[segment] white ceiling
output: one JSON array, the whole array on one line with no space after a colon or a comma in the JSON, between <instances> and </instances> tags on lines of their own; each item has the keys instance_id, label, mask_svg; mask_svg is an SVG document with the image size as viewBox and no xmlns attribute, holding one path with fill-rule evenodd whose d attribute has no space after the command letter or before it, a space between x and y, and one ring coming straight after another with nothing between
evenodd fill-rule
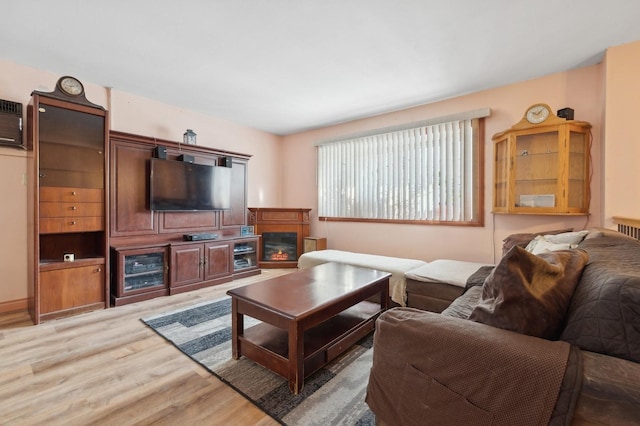
<instances>
[{"instance_id":1,"label":"white ceiling","mask_svg":"<svg viewBox=\"0 0 640 426\"><path fill-rule=\"evenodd\" d=\"M2 59L124 91L282 135L383 113L533 78L600 62L606 48L640 39L640 0L627 0L283 0L121 0L99 1L63 0L50 1L0 0L0 55Z\"/></svg>"}]
</instances>

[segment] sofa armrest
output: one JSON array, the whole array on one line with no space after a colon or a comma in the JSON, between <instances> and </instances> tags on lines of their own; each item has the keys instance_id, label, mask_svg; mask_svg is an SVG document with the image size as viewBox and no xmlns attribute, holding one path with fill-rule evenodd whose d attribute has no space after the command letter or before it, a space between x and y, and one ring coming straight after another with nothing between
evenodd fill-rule
<instances>
[{"instance_id":1,"label":"sofa armrest","mask_svg":"<svg viewBox=\"0 0 640 426\"><path fill-rule=\"evenodd\" d=\"M373 363L370 375L366 401L379 420L394 424L419 424L427 418L431 424L527 424L523 419L532 424L547 424L551 416L562 381L570 348L566 342L553 342L500 329L473 322L409 308L395 308L386 312L377 319L374 340Z\"/></svg>"},{"instance_id":2,"label":"sofa armrest","mask_svg":"<svg viewBox=\"0 0 640 426\"><path fill-rule=\"evenodd\" d=\"M597 353L582 351L584 369L581 393L573 416L574 424L640 425L640 384L638 380L640 376L640 364L635 362Z\"/></svg>"}]
</instances>

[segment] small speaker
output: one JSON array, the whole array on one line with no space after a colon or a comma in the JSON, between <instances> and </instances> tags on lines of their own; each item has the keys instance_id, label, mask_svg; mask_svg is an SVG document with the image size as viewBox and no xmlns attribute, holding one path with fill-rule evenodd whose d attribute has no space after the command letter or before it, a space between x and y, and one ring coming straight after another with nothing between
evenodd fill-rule
<instances>
[{"instance_id":1,"label":"small speaker","mask_svg":"<svg viewBox=\"0 0 640 426\"><path fill-rule=\"evenodd\" d=\"M167 148L164 146L156 146L154 150L154 154L155 158L162 159L167 159Z\"/></svg>"},{"instance_id":2,"label":"small speaker","mask_svg":"<svg viewBox=\"0 0 640 426\"><path fill-rule=\"evenodd\" d=\"M306 253L314 251L325 250L327 249L327 239L323 237L304 237L304 252Z\"/></svg>"},{"instance_id":3,"label":"small speaker","mask_svg":"<svg viewBox=\"0 0 640 426\"><path fill-rule=\"evenodd\" d=\"M233 163L233 158L231 157L220 157L218 161L219 163L218 165L222 167L232 167Z\"/></svg>"},{"instance_id":4,"label":"small speaker","mask_svg":"<svg viewBox=\"0 0 640 426\"><path fill-rule=\"evenodd\" d=\"M564 118L567 120L573 120L574 118L574 110L571 108L566 107L561 109L557 111L557 116L560 118Z\"/></svg>"},{"instance_id":5,"label":"small speaker","mask_svg":"<svg viewBox=\"0 0 640 426\"><path fill-rule=\"evenodd\" d=\"M183 154L178 156L178 161L186 162L190 163L194 163L194 159L195 160L193 156L185 154Z\"/></svg>"}]
</instances>

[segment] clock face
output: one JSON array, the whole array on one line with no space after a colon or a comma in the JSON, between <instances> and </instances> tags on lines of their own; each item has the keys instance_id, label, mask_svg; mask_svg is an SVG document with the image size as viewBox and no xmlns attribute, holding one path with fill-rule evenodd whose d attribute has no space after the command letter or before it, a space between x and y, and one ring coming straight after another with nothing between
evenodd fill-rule
<instances>
[{"instance_id":1,"label":"clock face","mask_svg":"<svg viewBox=\"0 0 640 426\"><path fill-rule=\"evenodd\" d=\"M69 95L74 96L80 95L85 91L80 81L72 77L64 77L59 80L59 85L62 90Z\"/></svg>"},{"instance_id":2,"label":"clock face","mask_svg":"<svg viewBox=\"0 0 640 426\"><path fill-rule=\"evenodd\" d=\"M541 123L546 120L549 116L549 110L547 106L538 104L531 107L527 110L526 115L526 120L533 124L537 124Z\"/></svg>"}]
</instances>

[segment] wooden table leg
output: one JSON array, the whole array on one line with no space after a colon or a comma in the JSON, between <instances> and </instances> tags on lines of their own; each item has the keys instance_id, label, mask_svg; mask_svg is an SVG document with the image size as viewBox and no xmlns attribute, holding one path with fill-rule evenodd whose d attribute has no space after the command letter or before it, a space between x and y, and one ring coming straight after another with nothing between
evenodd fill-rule
<instances>
[{"instance_id":1,"label":"wooden table leg","mask_svg":"<svg viewBox=\"0 0 640 426\"><path fill-rule=\"evenodd\" d=\"M304 383L304 338L302 327L300 323L295 321L291 321L289 327L288 340L289 352L288 356L289 372L289 386L292 393L296 395L299 394L303 387Z\"/></svg>"},{"instance_id":2,"label":"wooden table leg","mask_svg":"<svg viewBox=\"0 0 640 426\"><path fill-rule=\"evenodd\" d=\"M238 313L238 300L232 297L232 312L231 316L232 322L232 359L239 359L241 355L240 346L240 338L243 334L244 328L243 314Z\"/></svg>"},{"instance_id":3,"label":"wooden table leg","mask_svg":"<svg viewBox=\"0 0 640 426\"><path fill-rule=\"evenodd\" d=\"M388 278L383 281L383 284L381 294L381 303L380 303L382 311L386 311L389 307L389 280Z\"/></svg>"}]
</instances>

